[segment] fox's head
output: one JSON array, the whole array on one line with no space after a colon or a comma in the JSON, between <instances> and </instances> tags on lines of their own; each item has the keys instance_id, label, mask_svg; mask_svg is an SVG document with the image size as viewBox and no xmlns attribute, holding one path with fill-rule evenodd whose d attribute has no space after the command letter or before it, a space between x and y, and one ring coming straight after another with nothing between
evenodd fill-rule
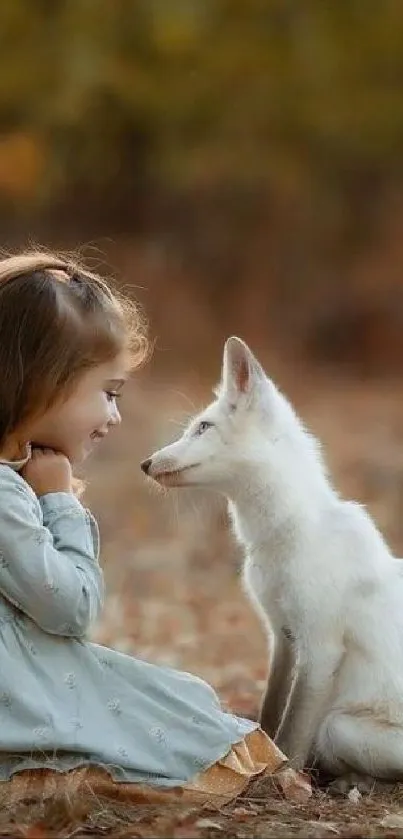
<instances>
[{"instance_id":1,"label":"fox's head","mask_svg":"<svg viewBox=\"0 0 403 839\"><path fill-rule=\"evenodd\" d=\"M315 442L304 429L289 403L267 376L260 364L245 343L237 337L230 337L225 343L220 384L216 391L216 399L192 421L177 441L157 451L140 465L143 471L161 485L173 487L200 486L213 488L232 496L234 487L243 479L249 482L253 474L264 469L265 473L284 477L291 470L310 469L314 463L318 464Z\"/></svg>"}]
</instances>

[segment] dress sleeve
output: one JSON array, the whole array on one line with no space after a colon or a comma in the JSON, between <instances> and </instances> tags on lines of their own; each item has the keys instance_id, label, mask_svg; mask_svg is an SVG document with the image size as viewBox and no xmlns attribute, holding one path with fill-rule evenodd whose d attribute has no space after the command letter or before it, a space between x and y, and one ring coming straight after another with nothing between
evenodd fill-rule
<instances>
[{"instance_id":1,"label":"dress sleeve","mask_svg":"<svg viewBox=\"0 0 403 839\"><path fill-rule=\"evenodd\" d=\"M104 587L102 571L98 563L98 531L95 521L71 493L49 493L38 500L32 491L19 476L12 473L9 478L2 477L0 488L0 593L33 620L45 631L52 634L79 637L83 637L98 616L103 604Z\"/></svg>"}]
</instances>

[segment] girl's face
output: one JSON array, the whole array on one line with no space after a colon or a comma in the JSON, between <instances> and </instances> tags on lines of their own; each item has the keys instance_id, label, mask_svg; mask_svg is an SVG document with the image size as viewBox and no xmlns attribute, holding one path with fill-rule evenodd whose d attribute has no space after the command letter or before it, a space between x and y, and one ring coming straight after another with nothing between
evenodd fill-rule
<instances>
[{"instance_id":1,"label":"girl's face","mask_svg":"<svg viewBox=\"0 0 403 839\"><path fill-rule=\"evenodd\" d=\"M72 464L82 462L91 452L100 440L106 436L112 426L120 424L121 418L116 402L127 375L126 358L119 355L115 360L100 365L82 374L68 398L55 404L43 415L35 420L24 429L25 441L38 446L49 447L66 455Z\"/></svg>"}]
</instances>

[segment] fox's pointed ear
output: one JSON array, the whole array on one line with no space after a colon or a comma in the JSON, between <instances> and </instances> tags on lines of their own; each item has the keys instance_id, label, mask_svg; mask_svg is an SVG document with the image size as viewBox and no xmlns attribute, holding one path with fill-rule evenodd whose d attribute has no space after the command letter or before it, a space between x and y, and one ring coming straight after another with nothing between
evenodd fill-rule
<instances>
[{"instance_id":1,"label":"fox's pointed ear","mask_svg":"<svg viewBox=\"0 0 403 839\"><path fill-rule=\"evenodd\" d=\"M224 347L221 388L226 394L232 403L236 404L241 397L251 397L253 393L256 382L265 379L265 374L261 366L247 345L239 337L231 337L227 339Z\"/></svg>"}]
</instances>

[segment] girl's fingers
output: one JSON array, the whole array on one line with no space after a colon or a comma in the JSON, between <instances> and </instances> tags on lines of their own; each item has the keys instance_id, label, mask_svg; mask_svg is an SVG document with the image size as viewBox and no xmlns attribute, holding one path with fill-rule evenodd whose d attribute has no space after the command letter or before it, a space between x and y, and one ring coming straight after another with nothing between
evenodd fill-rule
<instances>
[{"instance_id":1,"label":"girl's fingers","mask_svg":"<svg viewBox=\"0 0 403 839\"><path fill-rule=\"evenodd\" d=\"M35 446L33 446L32 449L31 459L37 459L41 456L42 452L42 450Z\"/></svg>"},{"instance_id":2,"label":"girl's fingers","mask_svg":"<svg viewBox=\"0 0 403 839\"><path fill-rule=\"evenodd\" d=\"M32 453L32 457L38 459L47 455L47 454L51 454L53 453L51 449L37 446L33 448Z\"/></svg>"},{"instance_id":3,"label":"girl's fingers","mask_svg":"<svg viewBox=\"0 0 403 839\"><path fill-rule=\"evenodd\" d=\"M36 446L32 448L32 456L38 458L46 456L55 456L62 455L61 452L49 447L41 446Z\"/></svg>"}]
</instances>

